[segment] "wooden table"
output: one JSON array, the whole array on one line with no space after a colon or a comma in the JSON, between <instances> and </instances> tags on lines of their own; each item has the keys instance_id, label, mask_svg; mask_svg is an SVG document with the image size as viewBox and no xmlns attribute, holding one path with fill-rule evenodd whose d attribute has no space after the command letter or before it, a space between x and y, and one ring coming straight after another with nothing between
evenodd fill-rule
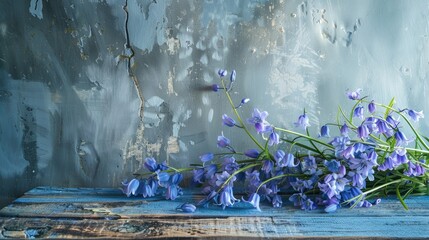
<instances>
[{"instance_id":1,"label":"wooden table","mask_svg":"<svg viewBox=\"0 0 429 240\"><path fill-rule=\"evenodd\" d=\"M69 188L39 187L30 191L0 211L0 238L29 238L33 237L52 238L171 238L179 237L244 238L346 238L350 239L377 238L429 238L429 196L411 197L405 201L411 209L407 212L395 198L384 199L379 205L369 208L342 209L332 214L327 214L320 210L308 212L296 209L287 204L281 208L273 208L267 205L261 205L262 212L252 209L244 203L239 203L235 207L224 210L216 205L205 208L198 208L195 213L180 213L175 208L185 202L197 202L203 196L187 192L175 201L167 201L160 198L144 199L140 197L125 197L119 189L96 188Z\"/></svg>"}]
</instances>

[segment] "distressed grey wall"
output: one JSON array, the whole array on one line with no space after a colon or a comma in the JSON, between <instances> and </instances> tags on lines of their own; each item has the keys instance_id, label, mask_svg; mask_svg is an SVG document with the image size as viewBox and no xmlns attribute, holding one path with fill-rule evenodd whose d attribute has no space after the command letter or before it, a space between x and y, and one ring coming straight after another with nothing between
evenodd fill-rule
<instances>
[{"instance_id":1,"label":"distressed grey wall","mask_svg":"<svg viewBox=\"0 0 429 240\"><path fill-rule=\"evenodd\" d=\"M403 107L409 106L428 112L427 94L429 55L429 3L425 0L305 1L269 0L200 0L92 1L2 0L0 4L0 190L1 206L36 185L73 186L118 186L121 181L140 169L144 158L150 156L169 161L172 165L181 167L197 161L200 153L216 150L215 141L221 130L236 143L245 146L248 142L232 130L221 127L220 116L230 109L221 94L208 91L206 87L217 82L216 72L218 68L236 69L238 73L234 96L238 102L243 97L252 98L251 104L241 110L247 115L255 106L270 111L270 122L290 127L304 107L310 115L312 125L316 127L324 121L334 121L337 105L344 102L346 89L364 88L365 93L387 102L395 95ZM424 130L428 129L426 120L419 125Z\"/></svg>"}]
</instances>

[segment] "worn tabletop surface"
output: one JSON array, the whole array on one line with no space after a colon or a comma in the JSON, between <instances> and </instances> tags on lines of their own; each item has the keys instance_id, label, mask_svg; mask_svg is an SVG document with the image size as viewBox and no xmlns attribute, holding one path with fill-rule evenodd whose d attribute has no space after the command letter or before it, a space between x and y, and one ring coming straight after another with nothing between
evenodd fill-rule
<instances>
[{"instance_id":1,"label":"worn tabletop surface","mask_svg":"<svg viewBox=\"0 0 429 240\"><path fill-rule=\"evenodd\" d=\"M296 209L287 204L280 208L273 208L267 205L261 205L261 213L242 202L224 210L216 205L205 208L199 208L193 213L183 213L174 209L185 202L195 203L204 196L187 192L174 201L167 201L160 198L144 199L140 197L126 197L119 189L96 188L65 188L39 187L30 191L0 211L0 238L29 238L33 237L52 238L174 238L202 237L221 238L227 237L256 238L347 238L352 239L361 238L429 238L429 196L407 198L406 202L410 209L407 212L395 198L384 199L379 205L369 208L342 209L332 214L327 214L320 210L308 212Z\"/></svg>"}]
</instances>

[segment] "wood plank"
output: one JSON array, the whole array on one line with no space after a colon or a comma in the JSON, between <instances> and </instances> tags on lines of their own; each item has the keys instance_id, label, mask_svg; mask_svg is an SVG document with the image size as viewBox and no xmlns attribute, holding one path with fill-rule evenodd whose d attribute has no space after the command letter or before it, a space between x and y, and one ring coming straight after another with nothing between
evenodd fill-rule
<instances>
[{"instance_id":1,"label":"wood plank","mask_svg":"<svg viewBox=\"0 0 429 240\"><path fill-rule=\"evenodd\" d=\"M245 203L238 203L232 208L224 209L212 205L208 208L198 208L196 212L189 214L176 211L175 208L185 202L195 202L204 197L192 191L185 191L184 195L174 201L166 201L160 197L144 199L140 197L126 197L118 189L60 188L40 187L30 191L10 205L0 210L0 237L13 237L24 238L25 234L37 237L71 238L138 238L147 237L154 238L177 237L210 237L214 238L229 237L250 237L265 238L288 237L300 238L339 237L351 239L381 237L390 238L395 237L408 238L429 237L429 196L412 197L405 200L411 209L405 212L398 200L392 197L383 199L381 204L370 208L341 209L333 214L327 214L320 210L306 212L295 208L288 203L283 208L275 208L262 204L260 213Z\"/></svg>"},{"instance_id":2,"label":"wood plank","mask_svg":"<svg viewBox=\"0 0 429 240\"><path fill-rule=\"evenodd\" d=\"M23 238L27 236L46 238L146 238L197 237L215 237L219 238L230 237L255 238L314 238L330 238L334 237L355 239L370 238L421 238L429 236L428 219L417 218L412 223L402 221L400 218L382 217L335 219L323 217L313 218L289 218L285 216L281 219L270 217L258 217L254 218L248 217L206 218L192 219L194 218L170 219L149 218L127 220L121 219L115 221L83 219L84 220L28 218L14 218L10 219L0 218L1 233L0 237L16 237ZM424 225L418 223L426 223Z\"/></svg>"}]
</instances>

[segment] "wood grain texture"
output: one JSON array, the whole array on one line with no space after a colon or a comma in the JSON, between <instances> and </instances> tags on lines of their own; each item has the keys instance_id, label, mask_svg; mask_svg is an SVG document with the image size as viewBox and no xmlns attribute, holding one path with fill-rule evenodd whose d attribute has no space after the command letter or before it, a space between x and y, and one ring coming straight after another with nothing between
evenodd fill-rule
<instances>
[{"instance_id":1,"label":"wood grain texture","mask_svg":"<svg viewBox=\"0 0 429 240\"><path fill-rule=\"evenodd\" d=\"M393 198L384 199L380 205L369 208L341 209L333 214L326 214L319 210L307 212L286 205L281 208L273 208L267 205L261 205L262 212L257 211L244 203L240 203L233 207L225 210L217 206L206 208L198 208L195 213L188 214L176 211L175 207L185 202L195 202L204 196L191 192L187 192L175 201L167 201L160 198L144 199L140 197L126 197L119 190L113 189L63 188L40 187L32 190L0 211L0 238L46 237L57 238L160 238L190 237L230 238L281 238L285 237L300 238L348 238L352 239L391 238L429 238L429 197L413 197L406 200L411 210L405 211L398 201Z\"/></svg>"}]
</instances>

